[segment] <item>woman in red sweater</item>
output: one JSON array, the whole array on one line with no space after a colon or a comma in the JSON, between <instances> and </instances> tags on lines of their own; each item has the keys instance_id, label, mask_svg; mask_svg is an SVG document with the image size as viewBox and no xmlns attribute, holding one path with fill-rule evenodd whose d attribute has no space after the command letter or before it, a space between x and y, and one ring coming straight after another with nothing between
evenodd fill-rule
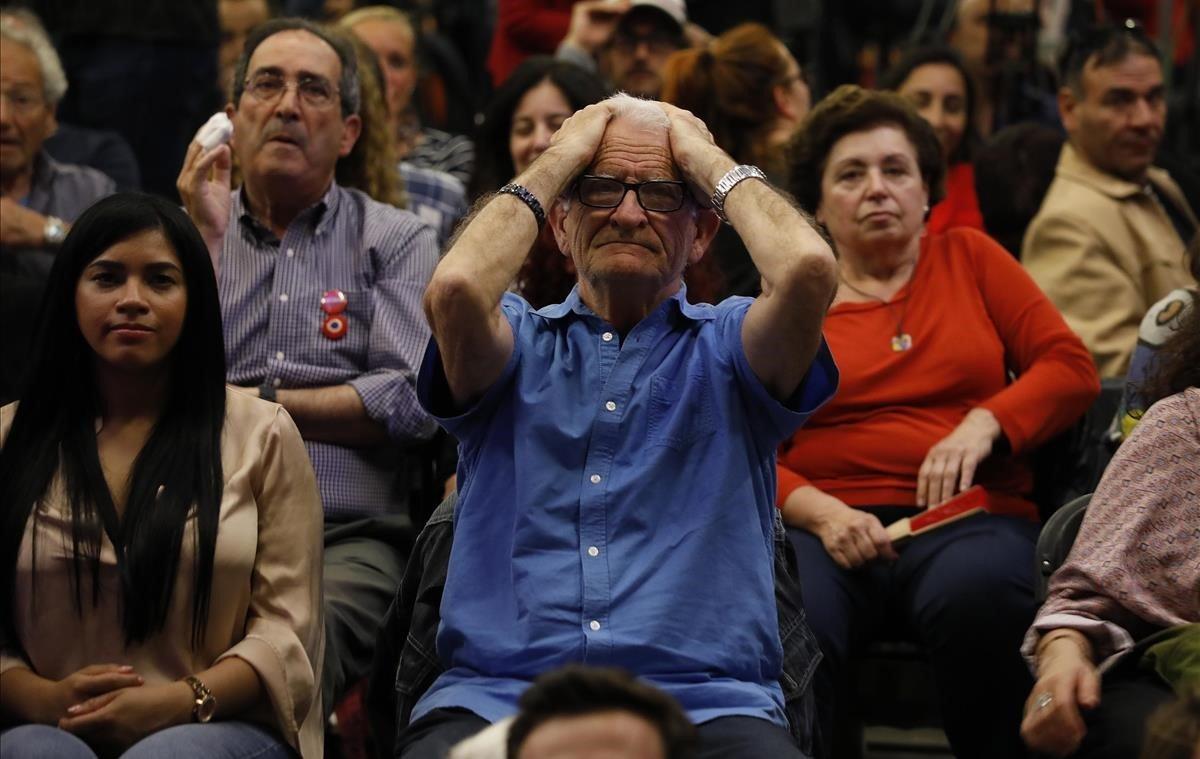
<instances>
[{"instance_id":1,"label":"woman in red sweater","mask_svg":"<svg viewBox=\"0 0 1200 759\"><path fill-rule=\"evenodd\" d=\"M825 322L825 336L842 372L840 390L779 453L779 504L798 554L807 612L825 655L817 676L818 703L828 736L848 655L878 632L914 635L927 649L938 680L944 726L957 757L1023 757L1018 728L1030 679L1018 649L1033 615L1033 547L1038 532L1025 453L1074 423L1098 394L1098 380L1088 352L1021 267L995 241L972 229L954 229L941 236L924 232L930 203L937 202L944 170L941 147L933 130L900 95L844 86L817 105L793 141L790 190L831 234L839 255L842 285ZM986 487L991 512L916 538L900 552L891 545L883 524L938 504L976 483Z\"/></svg>"}]
</instances>

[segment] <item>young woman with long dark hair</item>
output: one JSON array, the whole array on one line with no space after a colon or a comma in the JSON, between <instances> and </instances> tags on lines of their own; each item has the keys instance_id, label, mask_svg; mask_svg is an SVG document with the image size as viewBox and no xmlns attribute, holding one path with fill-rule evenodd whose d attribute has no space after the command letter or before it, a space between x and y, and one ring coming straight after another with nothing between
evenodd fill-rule
<instances>
[{"instance_id":1,"label":"young woman with long dark hair","mask_svg":"<svg viewBox=\"0 0 1200 759\"><path fill-rule=\"evenodd\" d=\"M320 607L321 509L315 479L297 429L282 408L227 387L217 288L205 243L180 208L150 195L122 194L98 202L78 219L59 252L42 305L37 348L20 402L0 408L0 710L3 756L281 756L320 755L322 731L314 681L323 652Z\"/></svg>"}]
</instances>

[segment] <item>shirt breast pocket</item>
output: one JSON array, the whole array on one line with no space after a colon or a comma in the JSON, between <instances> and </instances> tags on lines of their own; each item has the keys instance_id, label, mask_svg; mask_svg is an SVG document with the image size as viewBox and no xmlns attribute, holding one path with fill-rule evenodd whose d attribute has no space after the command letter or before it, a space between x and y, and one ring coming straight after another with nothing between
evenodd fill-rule
<instances>
[{"instance_id":1,"label":"shirt breast pocket","mask_svg":"<svg viewBox=\"0 0 1200 759\"><path fill-rule=\"evenodd\" d=\"M649 410L648 443L652 446L665 446L682 451L712 435L715 429L712 389L705 371L693 371L685 378L661 376L652 378Z\"/></svg>"}]
</instances>

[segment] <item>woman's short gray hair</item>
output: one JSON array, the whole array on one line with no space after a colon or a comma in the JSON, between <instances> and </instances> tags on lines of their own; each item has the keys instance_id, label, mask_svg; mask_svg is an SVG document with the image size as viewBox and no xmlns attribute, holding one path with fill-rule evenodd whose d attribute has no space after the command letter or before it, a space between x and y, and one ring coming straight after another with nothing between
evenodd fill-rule
<instances>
[{"instance_id":1,"label":"woman's short gray hair","mask_svg":"<svg viewBox=\"0 0 1200 759\"><path fill-rule=\"evenodd\" d=\"M655 101L638 98L623 92L619 92L609 97L606 102L611 106L615 119L619 118L631 122L635 127L657 130L668 130L670 126L670 120L666 113Z\"/></svg>"},{"instance_id":2,"label":"woman's short gray hair","mask_svg":"<svg viewBox=\"0 0 1200 759\"><path fill-rule=\"evenodd\" d=\"M0 15L0 37L7 41L25 46L32 52L37 60L43 83L43 97L49 105L56 106L65 94L68 86L66 77L59 57L38 17L30 11L23 9L5 9Z\"/></svg>"}]
</instances>

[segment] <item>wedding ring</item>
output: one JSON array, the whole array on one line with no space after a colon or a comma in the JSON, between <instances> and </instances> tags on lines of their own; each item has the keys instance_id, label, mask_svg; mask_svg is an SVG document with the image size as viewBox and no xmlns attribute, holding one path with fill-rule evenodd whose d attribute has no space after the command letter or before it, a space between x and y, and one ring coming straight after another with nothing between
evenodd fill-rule
<instances>
[{"instance_id":1,"label":"wedding ring","mask_svg":"<svg viewBox=\"0 0 1200 759\"><path fill-rule=\"evenodd\" d=\"M1043 692L1037 696L1034 705L1034 709L1038 711L1043 710L1053 702L1053 697L1051 693L1047 692Z\"/></svg>"}]
</instances>

